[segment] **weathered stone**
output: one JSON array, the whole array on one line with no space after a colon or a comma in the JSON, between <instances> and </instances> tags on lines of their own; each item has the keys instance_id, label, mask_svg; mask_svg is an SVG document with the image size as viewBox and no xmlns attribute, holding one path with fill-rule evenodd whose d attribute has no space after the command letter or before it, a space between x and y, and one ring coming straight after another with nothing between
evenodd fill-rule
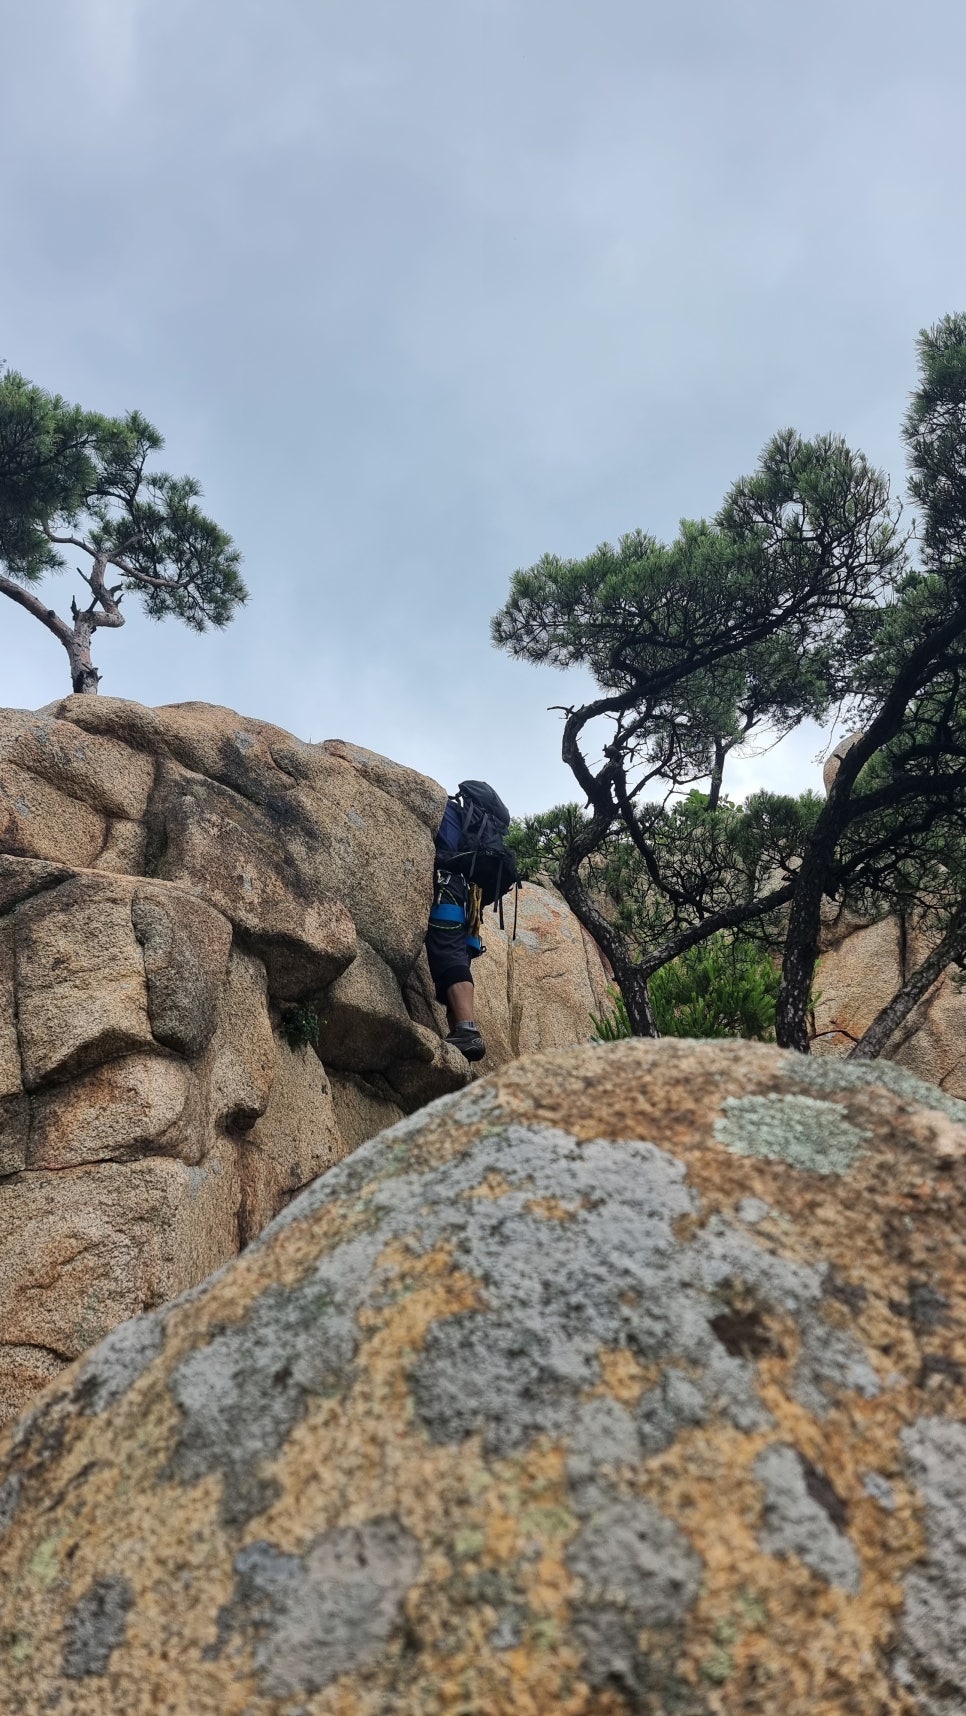
<instances>
[{"instance_id":1,"label":"weathered stone","mask_svg":"<svg viewBox=\"0 0 966 1716\"><path fill-rule=\"evenodd\" d=\"M79 875L57 889L26 901L15 914L17 1010L24 1085L30 1091L50 1078L82 1070L120 1054L152 1045L144 962L131 920L132 885L119 878Z\"/></svg>"},{"instance_id":2,"label":"weathered stone","mask_svg":"<svg viewBox=\"0 0 966 1716\"><path fill-rule=\"evenodd\" d=\"M307 851L326 883L345 903L361 937L402 980L409 973L423 943L432 895L433 839L423 821L342 758L315 747L317 774L311 793L305 789L299 796L305 819Z\"/></svg>"},{"instance_id":3,"label":"weathered stone","mask_svg":"<svg viewBox=\"0 0 966 1716\"><path fill-rule=\"evenodd\" d=\"M21 1415L34 1395L38 1393L61 1373L72 1355L51 1351L39 1345L0 1342L0 1423L10 1422Z\"/></svg>"},{"instance_id":4,"label":"weathered stone","mask_svg":"<svg viewBox=\"0 0 966 1716\"><path fill-rule=\"evenodd\" d=\"M5 915L31 896L41 893L70 879L74 873L74 868L50 863L46 861L19 857L0 852L0 916Z\"/></svg>"},{"instance_id":5,"label":"weathered stone","mask_svg":"<svg viewBox=\"0 0 966 1716\"><path fill-rule=\"evenodd\" d=\"M814 984L814 1046L816 1052L846 1052L862 1035L885 1003L899 988L903 979L899 926L896 917L887 917L856 929L822 956L817 969Z\"/></svg>"},{"instance_id":6,"label":"weathered stone","mask_svg":"<svg viewBox=\"0 0 966 1716\"><path fill-rule=\"evenodd\" d=\"M960 968L950 966L916 1008L888 1046L889 1058L929 1082L934 1083L960 1099L966 1099L966 990ZM925 957L925 948L919 957Z\"/></svg>"},{"instance_id":7,"label":"weathered stone","mask_svg":"<svg viewBox=\"0 0 966 1716\"><path fill-rule=\"evenodd\" d=\"M70 1083L39 1092L33 1099L27 1167L38 1169L57 1169L102 1161L124 1162L149 1153L173 1155L195 1163L201 1156L204 1140L196 1081L185 1062L169 1057L135 1055L108 1062Z\"/></svg>"},{"instance_id":8,"label":"weathered stone","mask_svg":"<svg viewBox=\"0 0 966 1716\"><path fill-rule=\"evenodd\" d=\"M414 1056L394 1062L387 1070L384 1076L403 1109L410 1113L441 1096L460 1089L472 1078L471 1068L459 1051L432 1031L413 1025Z\"/></svg>"},{"instance_id":9,"label":"weathered stone","mask_svg":"<svg viewBox=\"0 0 966 1716\"><path fill-rule=\"evenodd\" d=\"M360 942L355 960L318 1002L319 1026L318 1053L324 1063L345 1071L382 1072L393 1062L426 1057L426 1044L406 1010L398 980L387 964L365 942Z\"/></svg>"},{"instance_id":10,"label":"weathered stone","mask_svg":"<svg viewBox=\"0 0 966 1716\"><path fill-rule=\"evenodd\" d=\"M758 1044L665 1042L573 1047L523 1060L393 1128L323 1176L231 1265L177 1305L121 1331L62 1378L0 1442L0 1609L11 1707L28 1716L57 1707L121 1716L139 1707L272 1716L291 1711L515 1711L755 1716L777 1704L791 1716L882 1716L882 1712L958 1716L962 1691L966 1420L959 1368L966 1343L966 1109L895 1068L809 1061ZM861 1139L832 1172L818 1170L832 1109ZM805 1348L826 1396L813 1410L799 1398ZM862 1360L854 1369L821 1355L843 1342ZM724 1136L743 1103L738 1151Z\"/></svg>"},{"instance_id":11,"label":"weathered stone","mask_svg":"<svg viewBox=\"0 0 966 1716\"><path fill-rule=\"evenodd\" d=\"M107 821L100 813L72 795L60 791L45 780L3 759L0 763L0 844L8 854L88 867L94 863L104 844L107 831Z\"/></svg>"},{"instance_id":12,"label":"weathered stone","mask_svg":"<svg viewBox=\"0 0 966 1716\"><path fill-rule=\"evenodd\" d=\"M238 1178L232 1149L213 1150L199 1167L162 1157L124 1163L108 1162L50 1173L30 1172L4 1185L5 1244L0 1255L0 1415L5 1419L22 1401L23 1349L33 1349L60 1362L79 1355L127 1317L166 1300L203 1278L237 1251ZM9 1385L4 1353L15 1348Z\"/></svg>"},{"instance_id":13,"label":"weathered stone","mask_svg":"<svg viewBox=\"0 0 966 1716\"><path fill-rule=\"evenodd\" d=\"M90 867L99 861L109 837L109 818L127 819L128 826L136 826L144 815L154 772L152 762L113 740L81 734L73 725L26 711L0 711L0 844L5 852Z\"/></svg>"},{"instance_id":14,"label":"weathered stone","mask_svg":"<svg viewBox=\"0 0 966 1716\"><path fill-rule=\"evenodd\" d=\"M395 1099L390 1086L377 1075L369 1079L330 1068L327 1072L336 1123L347 1153L404 1117L404 1110Z\"/></svg>"},{"instance_id":15,"label":"weathered stone","mask_svg":"<svg viewBox=\"0 0 966 1716\"><path fill-rule=\"evenodd\" d=\"M521 887L516 903L516 936L514 932L514 894L505 896L503 928L492 909L485 912L481 930L487 952L471 964L475 987L475 1012L488 1052L475 1076L495 1070L522 1053L589 1040L593 1031L591 1015L609 1011L608 980L598 951L556 890L527 883ZM424 952L419 958L404 988L412 1017L429 1030L444 1036L447 1029L445 1009L436 1002Z\"/></svg>"},{"instance_id":16,"label":"weathered stone","mask_svg":"<svg viewBox=\"0 0 966 1716\"><path fill-rule=\"evenodd\" d=\"M265 1112L276 1072L276 1047L267 1008L267 986L264 966L258 959L234 947L228 963L217 1030L211 1046L209 1097L211 1118L218 1126L240 1131L247 1129Z\"/></svg>"},{"instance_id":17,"label":"weathered stone","mask_svg":"<svg viewBox=\"0 0 966 1716\"><path fill-rule=\"evenodd\" d=\"M514 1055L590 1040L593 1030L591 1015L608 1011L607 980L598 952L560 896L551 890L527 886L520 891L516 941L509 942L511 1031ZM506 931L493 930L491 914L486 917L485 938L489 945L498 934L509 938L512 922L512 903Z\"/></svg>"},{"instance_id":18,"label":"weathered stone","mask_svg":"<svg viewBox=\"0 0 966 1716\"><path fill-rule=\"evenodd\" d=\"M300 993L308 993L299 958L300 914L311 907L322 916L320 926L309 921L308 953L332 947L338 956L316 986L331 981L348 961L343 921L324 921L332 902L341 902L362 936L402 978L419 952L431 893L432 837L445 804L446 791L423 775L340 741L307 745L269 724L204 704L187 704L152 710L117 699L74 697L50 707L63 720L165 759L168 785L162 788L151 812L156 828L173 780L189 772L212 819L208 831L184 826L198 815L172 801L170 827L159 834L160 876L190 883L248 932L256 893L277 913L280 933L295 936L290 948ZM237 846L240 862L225 880L222 895L207 891L205 875L218 840ZM272 976L272 954L267 945L259 949L268 964L272 994L285 997ZM241 891L234 917L229 906L236 885Z\"/></svg>"},{"instance_id":19,"label":"weathered stone","mask_svg":"<svg viewBox=\"0 0 966 1716\"><path fill-rule=\"evenodd\" d=\"M139 875L145 873L147 860L147 832L144 823L118 818L110 821L107 826L102 847L92 865L94 869L107 872Z\"/></svg>"},{"instance_id":20,"label":"weathered stone","mask_svg":"<svg viewBox=\"0 0 966 1716\"><path fill-rule=\"evenodd\" d=\"M134 1593L126 1580L110 1578L95 1580L67 1614L64 1627L65 1639L61 1667L64 1678L76 1680L105 1675L112 1653L124 1640L127 1612L134 1603Z\"/></svg>"},{"instance_id":21,"label":"weathered stone","mask_svg":"<svg viewBox=\"0 0 966 1716\"><path fill-rule=\"evenodd\" d=\"M0 1177L18 1172L26 1166L30 1118L29 1099L22 1094L0 1098Z\"/></svg>"},{"instance_id":22,"label":"weathered stone","mask_svg":"<svg viewBox=\"0 0 966 1716\"><path fill-rule=\"evenodd\" d=\"M22 1086L20 1055L16 1024L14 945L13 924L8 920L0 920L0 1100L20 1093Z\"/></svg>"},{"instance_id":23,"label":"weathered stone","mask_svg":"<svg viewBox=\"0 0 966 1716\"><path fill-rule=\"evenodd\" d=\"M851 917L824 941L824 951L816 969L813 1054L845 1055L934 945L914 927L891 915L872 924ZM956 978L956 967L948 967L886 1044L887 1058L959 1098L966 1098L966 990Z\"/></svg>"},{"instance_id":24,"label":"weathered stone","mask_svg":"<svg viewBox=\"0 0 966 1716\"><path fill-rule=\"evenodd\" d=\"M520 945L510 940L511 924L502 933L492 913L486 913L483 929L486 953L473 962L475 1016L485 1041L487 1054L479 1069L479 1076L494 1070L516 1057L524 1001L516 992L514 980L518 970L516 958ZM578 1040L585 1034L581 1017L583 994L571 998L571 1041ZM434 1024L441 1033L446 1032L445 1011L437 1009ZM525 895L539 890L521 889L521 903Z\"/></svg>"},{"instance_id":25,"label":"weathered stone","mask_svg":"<svg viewBox=\"0 0 966 1716\"><path fill-rule=\"evenodd\" d=\"M335 895L316 892L312 877L294 863L283 841L274 842L258 811L238 795L219 786L182 776L170 792L165 811L165 848L156 871L160 878L196 890L243 932L266 965L271 993L281 1000L296 1000L331 983L354 957L356 942L355 927L345 906Z\"/></svg>"},{"instance_id":26,"label":"weathered stone","mask_svg":"<svg viewBox=\"0 0 966 1716\"><path fill-rule=\"evenodd\" d=\"M78 1187L95 1202L90 1216L119 1231L116 1280L96 1297L107 1322L141 1304L139 1204L117 1199L124 1173L165 1156L198 1169L206 1186L210 1162L226 1169L208 1191L212 1231L245 1242L306 1182L401 1114L459 1087L517 1052L524 1003L513 996L513 951L491 917L478 994L490 1055L481 1069L441 1043L446 1017L433 998L422 948L432 884L433 834L447 795L428 777L341 741L308 745L266 723L196 703L152 711L121 699L70 697L35 716L19 711L0 717L0 773L14 796L10 839L0 861L0 1175L19 1195L20 1175L42 1185L49 1244L54 1245L56 1188L64 1199L64 1245L75 1226ZM91 1334L85 1301L63 1294L57 1266L33 1281L32 1231L18 1217L6 1232L10 1279L25 1268L40 1328L43 1291L60 1335L49 1347L16 1337L1 1368L9 1411ZM570 924L570 964L578 979L568 1018L552 996L528 1041L573 1041L586 1033L587 991ZM292 1002L321 1014L320 1049L332 1072L332 1089L315 1056L278 1047L271 1026ZM184 1244L185 1286L212 1264L192 1239ZM539 890L524 890L522 919L548 916Z\"/></svg>"},{"instance_id":27,"label":"weathered stone","mask_svg":"<svg viewBox=\"0 0 966 1716\"><path fill-rule=\"evenodd\" d=\"M134 891L131 913L135 936L142 947L147 987L147 1006L153 1034L157 1042L188 1056L200 1054L213 1035L233 937L228 919L205 903L179 890L156 883L139 887Z\"/></svg>"},{"instance_id":28,"label":"weathered stone","mask_svg":"<svg viewBox=\"0 0 966 1716\"><path fill-rule=\"evenodd\" d=\"M360 746L341 740L322 741L319 750L346 761L362 776L390 798L400 801L429 831L434 839L447 804L447 791L430 778Z\"/></svg>"},{"instance_id":29,"label":"weathered stone","mask_svg":"<svg viewBox=\"0 0 966 1716\"><path fill-rule=\"evenodd\" d=\"M144 817L155 771L150 760L114 738L81 733L76 726L50 717L47 713L5 710L0 711L0 763L10 761L19 769L49 783L61 793L87 805L106 816L137 821Z\"/></svg>"},{"instance_id":30,"label":"weathered stone","mask_svg":"<svg viewBox=\"0 0 966 1716\"><path fill-rule=\"evenodd\" d=\"M336 1120L328 1078L316 1054L308 1047L292 1049L282 1037L275 1037L276 1066L267 1107L240 1143L239 1162L242 1190L239 1234L243 1245L251 1241L296 1193L348 1153Z\"/></svg>"}]
</instances>

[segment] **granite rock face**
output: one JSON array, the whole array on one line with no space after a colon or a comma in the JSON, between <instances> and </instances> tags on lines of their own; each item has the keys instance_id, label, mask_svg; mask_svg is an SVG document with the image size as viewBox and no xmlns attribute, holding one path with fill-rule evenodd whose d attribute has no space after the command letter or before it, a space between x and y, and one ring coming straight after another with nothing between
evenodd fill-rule
<instances>
[{"instance_id":1,"label":"granite rock face","mask_svg":"<svg viewBox=\"0 0 966 1716\"><path fill-rule=\"evenodd\" d=\"M34 1389L123 1318L161 1303L227 1261L308 1182L386 1124L471 1080L468 1064L443 1043L421 951L431 890L433 836L445 802L445 789L423 775L341 741L306 745L278 728L203 704L151 709L118 699L71 697L42 712L0 711L0 1179L4 1240L0 1269L0 1423L19 1412ZM521 897L521 937L514 949L497 928L481 969L480 1014L496 1066L528 1047L583 1040L605 980L599 958L565 908L548 927L539 889ZM529 971L535 934L562 974L554 1006L537 1003ZM318 1027L318 1049L290 1046L286 1024L293 1008Z\"/></svg>"},{"instance_id":2,"label":"granite rock face","mask_svg":"<svg viewBox=\"0 0 966 1716\"><path fill-rule=\"evenodd\" d=\"M958 1716L966 1700L966 1108L894 1067L815 1062L755 1044L664 1042L581 1047L529 1057L393 1126L315 1182L238 1259L178 1302L123 1325L59 1379L0 1441L0 1616L10 1716L129 1716L151 1709L205 1716L452 1716L470 1711L496 1716L762 1716Z\"/></svg>"},{"instance_id":3,"label":"granite rock face","mask_svg":"<svg viewBox=\"0 0 966 1716\"><path fill-rule=\"evenodd\" d=\"M812 1054L845 1055L931 949L917 928L894 914L872 922L828 911L823 929L823 952L816 970ZM966 987L961 970L951 964L930 989L889 1042L885 1051L888 1058L960 1099L966 1099Z\"/></svg>"},{"instance_id":4,"label":"granite rock face","mask_svg":"<svg viewBox=\"0 0 966 1716\"><path fill-rule=\"evenodd\" d=\"M812 1054L844 1057L936 944L925 939L921 928L896 913L871 921L827 899L823 902L821 956L816 969L812 1021ZM887 1043L884 1056L960 1099L966 1099L966 990L963 970L950 964ZM826 793L830 791L845 753L863 736L858 731L842 739L828 757L822 774Z\"/></svg>"}]
</instances>

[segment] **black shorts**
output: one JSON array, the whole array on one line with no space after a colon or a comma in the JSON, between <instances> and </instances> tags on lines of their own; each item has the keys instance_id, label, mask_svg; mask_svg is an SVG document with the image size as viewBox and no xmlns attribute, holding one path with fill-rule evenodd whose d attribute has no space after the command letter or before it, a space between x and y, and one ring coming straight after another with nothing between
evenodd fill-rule
<instances>
[{"instance_id":1,"label":"black shorts","mask_svg":"<svg viewBox=\"0 0 966 1716\"><path fill-rule=\"evenodd\" d=\"M449 988L458 983L473 981L470 963L483 950L480 941L467 935L468 890L466 880L462 876L438 866L434 877L434 898L425 942L428 962L437 1000L445 1006Z\"/></svg>"}]
</instances>

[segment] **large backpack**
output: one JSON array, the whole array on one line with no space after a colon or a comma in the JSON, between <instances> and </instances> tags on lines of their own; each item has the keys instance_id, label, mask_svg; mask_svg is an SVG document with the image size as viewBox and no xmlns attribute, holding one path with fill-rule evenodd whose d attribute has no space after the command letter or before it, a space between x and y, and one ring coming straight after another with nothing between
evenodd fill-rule
<instances>
[{"instance_id":1,"label":"large backpack","mask_svg":"<svg viewBox=\"0 0 966 1716\"><path fill-rule=\"evenodd\" d=\"M458 793L453 800L460 818L459 846L446 857L450 867L481 888L483 906L494 904L518 881L516 859L504 840L510 821L510 813L493 788L481 780L460 782Z\"/></svg>"}]
</instances>

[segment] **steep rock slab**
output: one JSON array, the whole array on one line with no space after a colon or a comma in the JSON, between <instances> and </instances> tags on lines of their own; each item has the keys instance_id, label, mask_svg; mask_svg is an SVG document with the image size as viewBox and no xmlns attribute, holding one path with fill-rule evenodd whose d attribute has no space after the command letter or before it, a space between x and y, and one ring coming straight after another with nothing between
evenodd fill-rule
<instances>
[{"instance_id":1,"label":"steep rock slab","mask_svg":"<svg viewBox=\"0 0 966 1716\"><path fill-rule=\"evenodd\" d=\"M24 711L0 710L0 846L6 853L91 867L99 863L107 847L124 845L124 829L132 830L144 814L153 777L153 765L113 740L81 734L73 725Z\"/></svg>"},{"instance_id":2,"label":"steep rock slab","mask_svg":"<svg viewBox=\"0 0 966 1716\"><path fill-rule=\"evenodd\" d=\"M141 820L145 813L154 775L152 762L115 737L84 733L73 724L56 719L46 712L0 710L0 766L8 764L45 782L54 789L110 819Z\"/></svg>"},{"instance_id":3,"label":"steep rock slab","mask_svg":"<svg viewBox=\"0 0 966 1716\"><path fill-rule=\"evenodd\" d=\"M492 1072L522 1054L589 1041L593 1034L592 1015L609 1012L608 979L599 950L554 888L525 883L515 899L511 892L504 900L504 926L490 907L484 914L481 930L487 953L473 963L476 1016L488 1049L481 1073ZM406 1005L415 1020L441 1035L447 1031L445 1009L436 1003L425 954L420 955L405 986Z\"/></svg>"},{"instance_id":4,"label":"steep rock slab","mask_svg":"<svg viewBox=\"0 0 966 1716\"><path fill-rule=\"evenodd\" d=\"M159 784L147 812L159 875L191 883L223 911L236 899L241 927L257 935L269 927L252 922L266 908L277 914L279 935L304 940L310 957L319 936L333 938L337 964L318 977L318 985L331 981L348 962L334 912L337 906L352 919L362 937L402 978L419 953L431 891L433 817L445 807L445 791L427 777L341 741L310 745L269 724L206 704L181 704L153 710L119 699L70 697L50 707L59 720L146 754L157 761ZM280 969L278 994L312 986L298 970L289 978ZM214 855L235 855L239 862L222 878ZM267 941L260 949L272 975L273 950Z\"/></svg>"},{"instance_id":5,"label":"steep rock slab","mask_svg":"<svg viewBox=\"0 0 966 1716\"><path fill-rule=\"evenodd\" d=\"M202 1152L203 1132L197 1083L185 1062L174 1057L137 1054L107 1062L65 1086L59 1084L37 1094L32 1103L26 1166L33 1170L55 1170L100 1161L129 1161L148 1154L166 1154L197 1162Z\"/></svg>"},{"instance_id":6,"label":"steep rock slab","mask_svg":"<svg viewBox=\"0 0 966 1716\"><path fill-rule=\"evenodd\" d=\"M88 872L25 902L14 914L17 1014L24 1087L30 1091L55 1076L82 1071L114 1056L153 1046L143 952L132 922L132 888L128 879L97 876Z\"/></svg>"},{"instance_id":7,"label":"steep rock slab","mask_svg":"<svg viewBox=\"0 0 966 1716\"><path fill-rule=\"evenodd\" d=\"M573 1043L575 1016L582 1024L576 1039L587 1041L592 1033L591 1015L608 1011L607 982L600 955L561 896L552 889L526 886L520 894L516 940L510 943L510 999L513 1051L516 1056Z\"/></svg>"},{"instance_id":8,"label":"steep rock slab","mask_svg":"<svg viewBox=\"0 0 966 1716\"><path fill-rule=\"evenodd\" d=\"M205 1277L236 1253L240 1191L234 1152L221 1145L197 1167L161 1157L120 1163L107 1161L48 1174L28 1172L4 1187L4 1244L0 1254L0 1419L8 1420L55 1371L141 1309L159 1305Z\"/></svg>"},{"instance_id":9,"label":"steep rock slab","mask_svg":"<svg viewBox=\"0 0 966 1716\"><path fill-rule=\"evenodd\" d=\"M364 942L360 941L356 958L346 971L331 985L319 1007L318 1055L326 1065L341 1071L382 1072L393 1062L426 1056L416 1026L407 1011L400 985L391 968Z\"/></svg>"},{"instance_id":10,"label":"steep rock slab","mask_svg":"<svg viewBox=\"0 0 966 1716\"><path fill-rule=\"evenodd\" d=\"M361 1076L329 1069L327 1073L338 1131L348 1153L404 1117L404 1112L390 1086L377 1074L366 1079Z\"/></svg>"},{"instance_id":11,"label":"steep rock slab","mask_svg":"<svg viewBox=\"0 0 966 1716\"><path fill-rule=\"evenodd\" d=\"M816 1063L753 1044L630 1043L534 1056L392 1128L319 1180L237 1261L183 1301L121 1327L50 1390L0 1444L0 1620L6 1645L8 1707L14 1715L127 1716L147 1709L191 1710L194 1716L517 1713L839 1716L953 1716L962 1709L966 1670L962 1577L966 1522L966 1109L893 1068Z\"/></svg>"},{"instance_id":12,"label":"steep rock slab","mask_svg":"<svg viewBox=\"0 0 966 1716\"><path fill-rule=\"evenodd\" d=\"M333 981L355 956L356 933L351 914L308 864L298 862L291 852L291 838L280 838L256 805L210 781L182 773L164 773L162 846L155 871L160 878L197 891L243 933L265 962L273 994L291 1001L320 990Z\"/></svg>"},{"instance_id":13,"label":"steep rock slab","mask_svg":"<svg viewBox=\"0 0 966 1716\"><path fill-rule=\"evenodd\" d=\"M448 793L437 782L407 767L357 745L341 740L322 741L318 748L324 754L338 757L352 766L355 771L389 797L400 800L427 829L434 840L446 806Z\"/></svg>"},{"instance_id":14,"label":"steep rock slab","mask_svg":"<svg viewBox=\"0 0 966 1716\"><path fill-rule=\"evenodd\" d=\"M326 1070L308 1046L294 1049L281 1038L274 1039L276 1066L266 1109L239 1141L239 1165L242 1189L238 1236L242 1245L252 1241L299 1191L341 1159L351 1147L340 1133Z\"/></svg>"},{"instance_id":15,"label":"steep rock slab","mask_svg":"<svg viewBox=\"0 0 966 1716\"><path fill-rule=\"evenodd\" d=\"M306 1183L385 1124L469 1082L474 1073L440 1038L441 1010L415 986L431 893L433 833L447 796L437 782L342 740L308 745L266 723L198 703L153 710L122 700L78 697L39 713L0 711L0 806L13 805L6 852L0 851L0 1173L8 1276L28 1281L37 1330L23 1333L15 1296L0 1303L0 1419L92 1337L87 1303L57 1259L37 1274L33 1231L24 1212L42 1208L49 1228L61 1200L67 1258L79 1191L94 1201L90 1214L118 1234L116 1279L96 1296L104 1314L96 1329L154 1302L138 1268L140 1203L118 1193L138 1163L168 1159L187 1169L185 1256L204 1273L213 1260L198 1236L207 1221L223 1258L246 1242ZM510 945L494 924L479 994L493 1067L515 1053ZM588 1031L588 995L580 969L568 1016L547 1006L527 1040L533 1046L582 1038ZM294 1003L317 1015L323 1066L310 1051L294 1057L284 1039L286 1009ZM167 1276L169 1293L197 1278L189 1274Z\"/></svg>"},{"instance_id":16,"label":"steep rock slab","mask_svg":"<svg viewBox=\"0 0 966 1716\"><path fill-rule=\"evenodd\" d=\"M13 927L8 921L0 920L0 1174L13 1173L25 1165L28 1122L28 1103L22 1089L21 1063L16 1021L14 947Z\"/></svg>"}]
</instances>

